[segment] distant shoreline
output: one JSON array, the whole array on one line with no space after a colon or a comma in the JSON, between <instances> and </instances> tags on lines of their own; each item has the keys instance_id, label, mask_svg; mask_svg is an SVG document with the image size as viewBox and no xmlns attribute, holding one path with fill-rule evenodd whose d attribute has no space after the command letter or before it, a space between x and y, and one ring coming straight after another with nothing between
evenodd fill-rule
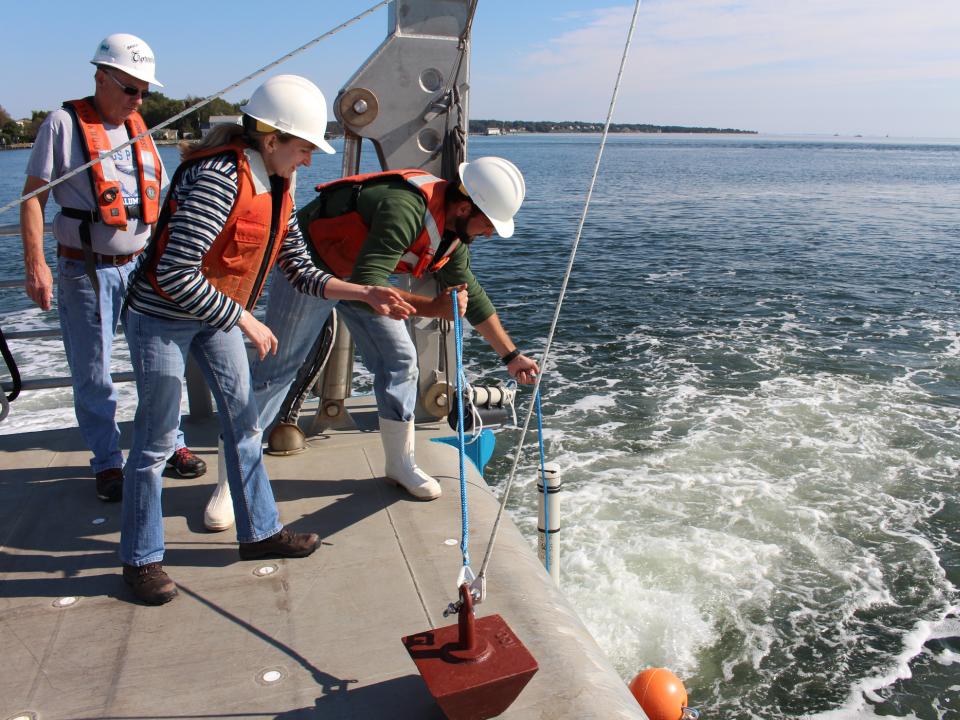
<instances>
[{"instance_id":1,"label":"distant shoreline","mask_svg":"<svg viewBox=\"0 0 960 720\"><path fill-rule=\"evenodd\" d=\"M937 138L896 136L827 134L823 133L797 134L761 133L757 131L747 131L727 132L723 130L707 131L698 131L694 130L653 132L636 130L629 131L619 130L615 134L620 136L681 135L701 135L705 136L736 135L761 136L776 141L847 142L851 141L872 142L896 142L930 144L946 144L953 145L960 144L960 138ZM515 131L490 135L485 132L470 132L472 137L507 137L541 135L598 135L602 133L602 127L594 130ZM0 145L0 151L28 150L32 148L32 143L19 143L10 145ZM159 146L176 146L180 140L159 140L154 142ZM331 140L340 140L343 136L337 133L330 133L326 136Z\"/></svg>"},{"instance_id":2,"label":"distant shoreline","mask_svg":"<svg viewBox=\"0 0 960 720\"><path fill-rule=\"evenodd\" d=\"M469 134L492 135L526 133L589 133L602 132L604 124L578 121L510 121L487 119L469 121ZM609 133L654 134L676 133L697 134L760 134L755 130L747 130L732 128L668 125L656 125L644 123L610 123Z\"/></svg>"},{"instance_id":3,"label":"distant shoreline","mask_svg":"<svg viewBox=\"0 0 960 720\"><path fill-rule=\"evenodd\" d=\"M695 130L645 131L639 130L621 130L615 131L611 129L609 134L624 135L760 135L759 131ZM579 134L588 135L592 134L597 135L602 133L604 129L600 128L596 130L572 130L530 131L522 130L496 133L478 132L470 131L470 136L495 137L503 137L523 135L575 135Z\"/></svg>"}]
</instances>

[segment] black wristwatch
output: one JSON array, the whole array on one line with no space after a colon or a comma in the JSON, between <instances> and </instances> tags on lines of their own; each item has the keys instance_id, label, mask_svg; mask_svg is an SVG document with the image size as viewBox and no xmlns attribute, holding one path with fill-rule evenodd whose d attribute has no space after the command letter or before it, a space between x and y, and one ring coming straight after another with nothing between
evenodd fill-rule
<instances>
[{"instance_id":1,"label":"black wristwatch","mask_svg":"<svg viewBox=\"0 0 960 720\"><path fill-rule=\"evenodd\" d=\"M521 354L519 349L515 349L501 357L501 362L505 365L507 365L515 359Z\"/></svg>"}]
</instances>

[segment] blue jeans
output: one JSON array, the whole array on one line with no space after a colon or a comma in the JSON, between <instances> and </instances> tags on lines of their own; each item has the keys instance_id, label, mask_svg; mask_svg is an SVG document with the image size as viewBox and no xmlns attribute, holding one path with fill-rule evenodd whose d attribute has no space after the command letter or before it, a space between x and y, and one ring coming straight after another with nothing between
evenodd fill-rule
<instances>
[{"instance_id":1,"label":"blue jeans","mask_svg":"<svg viewBox=\"0 0 960 720\"><path fill-rule=\"evenodd\" d=\"M366 367L374 376L374 387L379 416L389 420L406 421L414 418L418 388L417 357L415 347L403 322L377 315L365 308L306 295L296 291L282 273L275 273L271 286L265 323L279 339L277 355L268 355L262 361L254 359L251 364L252 379L261 427L266 428L276 416L290 386L335 304L340 319L345 321Z\"/></svg>"},{"instance_id":2,"label":"blue jeans","mask_svg":"<svg viewBox=\"0 0 960 720\"><path fill-rule=\"evenodd\" d=\"M215 398L221 423L227 475L235 511L237 535L239 542L255 542L276 534L282 527L270 484L262 460L261 432L250 383L249 365L241 331L236 327L226 333L197 320L163 319L128 309L125 328L139 395L133 440L124 474L120 556L123 563L138 566L162 560L164 551L163 521L161 504L162 470L174 447L179 417L181 386L188 351L195 358Z\"/></svg>"},{"instance_id":3,"label":"blue jeans","mask_svg":"<svg viewBox=\"0 0 960 720\"><path fill-rule=\"evenodd\" d=\"M72 379L75 413L84 442L93 454L91 465L94 473L123 466L123 458L119 443L120 433L115 417L118 396L110 374L112 347L126 291L128 278L136 263L131 262L119 267L98 264L97 275L100 287L99 306L102 312L98 320L97 313L98 307L97 298L82 261L59 257L58 262L57 303L63 340ZM178 431L174 450L184 446L183 433Z\"/></svg>"}]
</instances>

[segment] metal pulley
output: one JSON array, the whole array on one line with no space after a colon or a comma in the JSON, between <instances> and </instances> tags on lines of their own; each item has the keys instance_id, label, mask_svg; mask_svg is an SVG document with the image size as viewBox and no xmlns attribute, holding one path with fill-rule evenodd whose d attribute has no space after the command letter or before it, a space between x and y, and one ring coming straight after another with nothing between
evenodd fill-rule
<instances>
[{"instance_id":1,"label":"metal pulley","mask_svg":"<svg viewBox=\"0 0 960 720\"><path fill-rule=\"evenodd\" d=\"M366 127L377 118L379 110L379 102L375 94L366 88L356 87L342 92L337 101L339 116L344 124L356 128Z\"/></svg>"},{"instance_id":2,"label":"metal pulley","mask_svg":"<svg viewBox=\"0 0 960 720\"><path fill-rule=\"evenodd\" d=\"M450 399L454 394L454 389L449 383L443 382L437 382L430 386L424 394L422 401L424 408L438 420L447 416L450 410Z\"/></svg>"}]
</instances>

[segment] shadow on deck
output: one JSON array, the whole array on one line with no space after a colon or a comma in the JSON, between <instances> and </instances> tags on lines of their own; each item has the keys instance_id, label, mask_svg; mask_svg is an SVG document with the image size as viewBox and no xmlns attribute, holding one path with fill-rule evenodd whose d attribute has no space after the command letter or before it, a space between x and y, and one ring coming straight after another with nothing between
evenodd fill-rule
<instances>
[{"instance_id":1,"label":"shadow on deck","mask_svg":"<svg viewBox=\"0 0 960 720\"><path fill-rule=\"evenodd\" d=\"M180 587L180 596L161 608L137 604L122 581L118 557L120 506L97 500L87 454L76 429L0 436L0 639L6 670L0 677L0 719L33 712L36 718L443 718L401 642L402 636L455 622L441 617L448 602L455 600L460 519L456 450L425 439L442 433L432 426L418 428L418 462L443 485L444 497L432 503L417 502L382 481L383 461L373 407L354 400L352 414L359 428L314 437L303 455L265 458L283 521L298 530L319 532L325 540L321 549L308 559L239 561L233 529L217 534L205 531L201 515L216 479L216 420L186 423L188 444L208 462L208 475L198 479L166 478L163 500L167 549L164 566ZM528 543L509 522L501 531L489 600L478 607L478 616L500 612L539 661L540 671L503 718L616 718L644 717L629 693L540 566ZM473 474L468 481L471 503L471 543L481 558L496 512L497 502L481 478ZM130 427L126 425L123 442L128 448Z\"/></svg>"}]
</instances>

